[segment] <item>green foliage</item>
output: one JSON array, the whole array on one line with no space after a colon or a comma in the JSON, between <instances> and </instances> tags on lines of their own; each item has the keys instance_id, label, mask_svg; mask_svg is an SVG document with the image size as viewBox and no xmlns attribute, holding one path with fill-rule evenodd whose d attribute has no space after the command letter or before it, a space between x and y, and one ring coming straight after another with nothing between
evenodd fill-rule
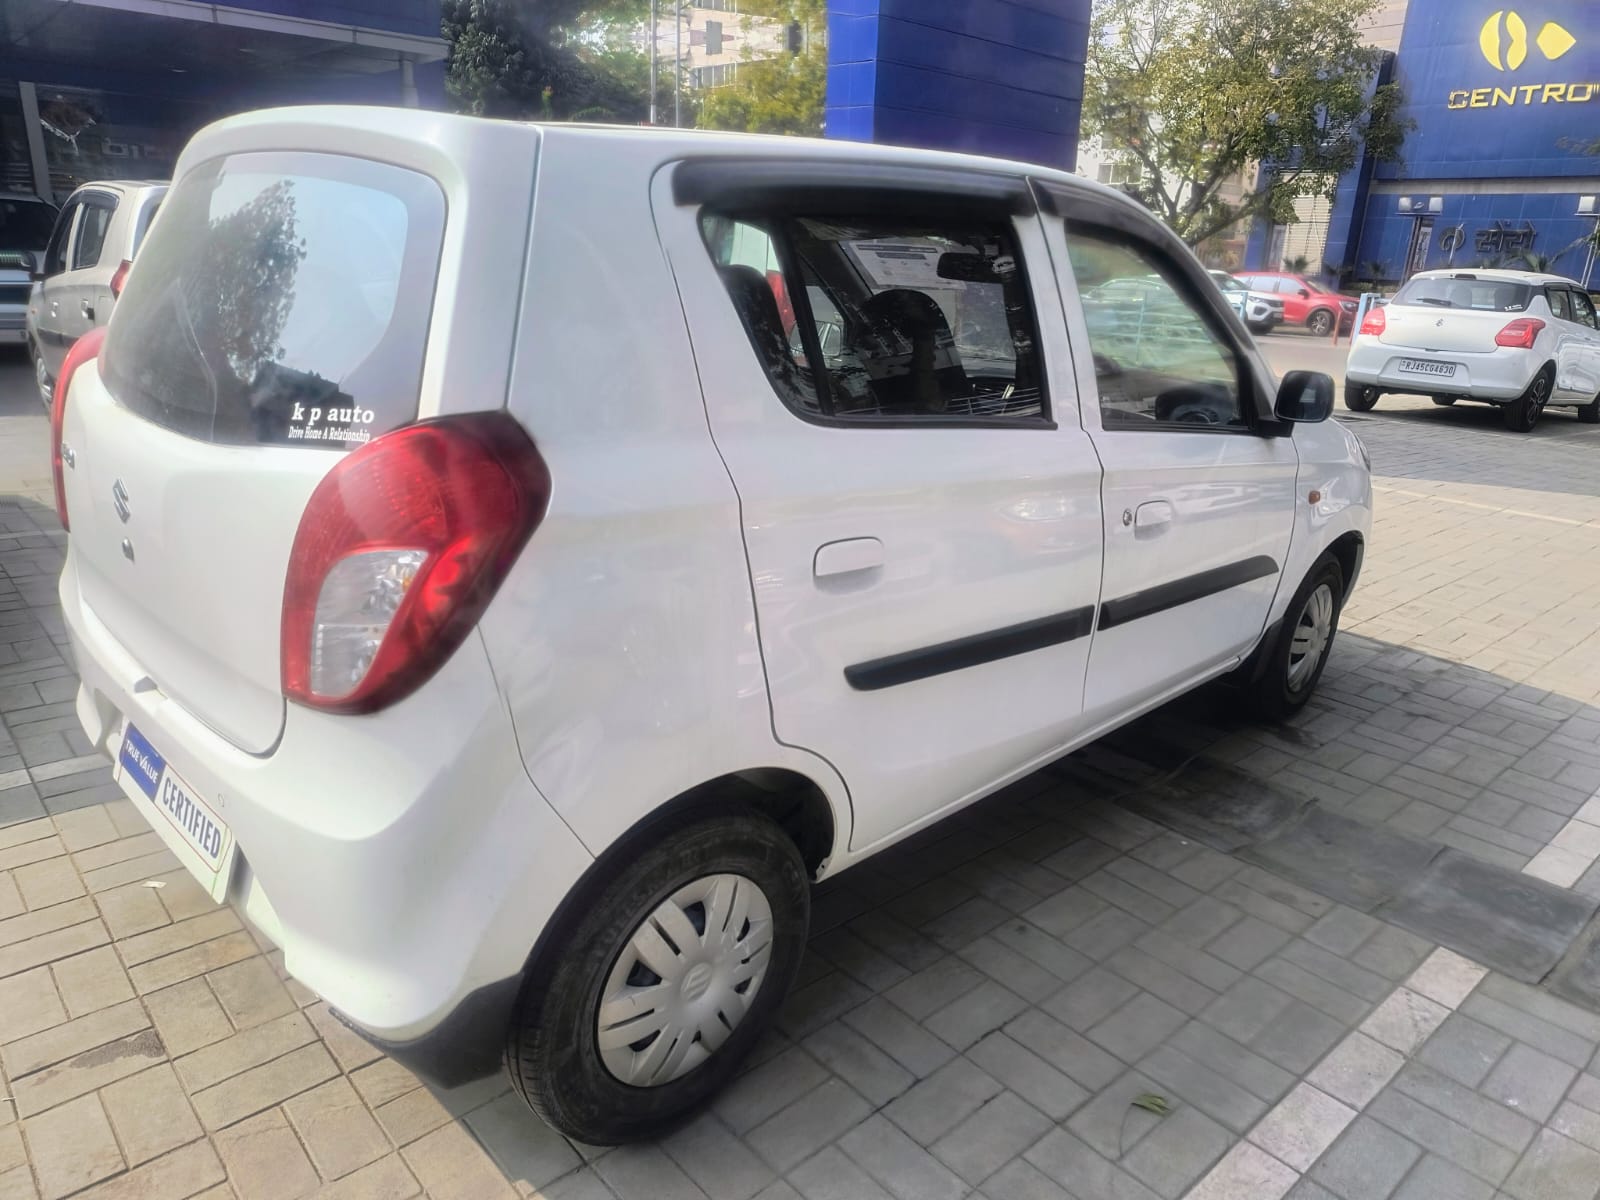
<instances>
[{"instance_id":1,"label":"green foliage","mask_svg":"<svg viewBox=\"0 0 1600 1200\"><path fill-rule=\"evenodd\" d=\"M807 33L807 48L797 56L784 53L773 59L739 66L735 83L706 92L696 123L701 128L820 137L823 128L826 94L827 60L825 44L826 0L747 0L740 7L745 17L762 17L800 23Z\"/></svg>"},{"instance_id":2,"label":"green foliage","mask_svg":"<svg viewBox=\"0 0 1600 1200\"><path fill-rule=\"evenodd\" d=\"M446 87L460 110L480 115L516 118L644 121L648 113L648 57L635 33L648 26L649 0L444 0L441 31L451 47ZM668 71L661 93L670 104L672 80Z\"/></svg>"},{"instance_id":3,"label":"green foliage","mask_svg":"<svg viewBox=\"0 0 1600 1200\"><path fill-rule=\"evenodd\" d=\"M1286 258L1283 262L1283 269L1293 274L1305 274L1310 268L1310 259L1302 254L1293 258Z\"/></svg>"},{"instance_id":4,"label":"green foliage","mask_svg":"<svg viewBox=\"0 0 1600 1200\"><path fill-rule=\"evenodd\" d=\"M1397 116L1401 96L1392 84L1367 95L1382 53L1363 44L1360 29L1377 0L1316 3L1305 0L1098 0L1093 17L1085 85L1084 132L1143 164L1143 179L1130 189L1191 246L1247 217L1265 216L1282 223L1293 222L1296 197L1331 193L1338 175L1358 163L1364 145L1381 160L1397 158L1407 128ZM1222 187L1253 162L1272 164L1253 191L1235 202L1223 198Z\"/></svg>"}]
</instances>

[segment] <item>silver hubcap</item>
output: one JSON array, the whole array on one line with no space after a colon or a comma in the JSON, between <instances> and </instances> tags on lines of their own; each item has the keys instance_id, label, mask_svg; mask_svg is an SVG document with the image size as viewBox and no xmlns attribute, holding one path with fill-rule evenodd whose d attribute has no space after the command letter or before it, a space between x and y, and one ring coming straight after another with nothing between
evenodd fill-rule
<instances>
[{"instance_id":1,"label":"silver hubcap","mask_svg":"<svg viewBox=\"0 0 1600 1200\"><path fill-rule=\"evenodd\" d=\"M631 936L607 977L597 1019L598 1045L604 1066L619 1081L637 1087L655 1087L677 1080L706 1061L740 1025L761 988L771 955L773 924L771 905L762 890L748 878L730 873L699 878L679 889L652 912Z\"/></svg>"},{"instance_id":2,"label":"silver hubcap","mask_svg":"<svg viewBox=\"0 0 1600 1200\"><path fill-rule=\"evenodd\" d=\"M1298 691L1303 687L1315 670L1331 638L1334 610L1334 600L1331 587L1325 583L1318 586L1308 599L1294 629L1288 663L1288 681L1291 689Z\"/></svg>"},{"instance_id":3,"label":"silver hubcap","mask_svg":"<svg viewBox=\"0 0 1600 1200\"><path fill-rule=\"evenodd\" d=\"M36 383L42 400L48 405L53 403L53 391L46 366L41 358L35 358Z\"/></svg>"}]
</instances>

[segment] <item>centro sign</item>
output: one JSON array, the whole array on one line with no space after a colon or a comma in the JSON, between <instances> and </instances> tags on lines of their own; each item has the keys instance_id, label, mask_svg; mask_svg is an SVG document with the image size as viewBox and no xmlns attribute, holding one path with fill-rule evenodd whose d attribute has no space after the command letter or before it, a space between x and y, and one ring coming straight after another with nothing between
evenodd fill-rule
<instances>
[{"instance_id":1,"label":"centro sign","mask_svg":"<svg viewBox=\"0 0 1600 1200\"><path fill-rule=\"evenodd\" d=\"M1447 105L1450 109L1483 108L1559 103L1590 103L1600 96L1600 83L1582 80L1454 90L1448 94ZM1479 33L1479 46L1485 60L1497 71L1504 73L1518 71L1529 58L1529 30L1526 21L1516 11L1498 10L1483 23ZM1555 62L1572 50L1578 41L1571 32L1555 22L1546 21L1531 42L1547 62Z\"/></svg>"}]
</instances>

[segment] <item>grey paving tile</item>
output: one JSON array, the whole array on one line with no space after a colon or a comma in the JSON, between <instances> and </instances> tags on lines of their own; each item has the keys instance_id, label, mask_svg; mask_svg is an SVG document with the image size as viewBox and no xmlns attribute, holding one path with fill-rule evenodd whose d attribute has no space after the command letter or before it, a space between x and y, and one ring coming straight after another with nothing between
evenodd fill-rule
<instances>
[{"instance_id":1,"label":"grey paving tile","mask_svg":"<svg viewBox=\"0 0 1600 1200\"><path fill-rule=\"evenodd\" d=\"M968 1051L968 1057L987 1073L1054 1121L1062 1121L1089 1098L1090 1092L1006 1033L996 1032L983 1039Z\"/></svg>"},{"instance_id":2,"label":"grey paving tile","mask_svg":"<svg viewBox=\"0 0 1600 1200\"><path fill-rule=\"evenodd\" d=\"M793 1170L787 1178L806 1200L895 1200L857 1165L836 1148L829 1146Z\"/></svg>"},{"instance_id":3,"label":"grey paving tile","mask_svg":"<svg viewBox=\"0 0 1600 1200\"><path fill-rule=\"evenodd\" d=\"M837 1146L880 1185L900 1200L960 1200L968 1191L967 1185L933 1155L881 1115L873 1115L843 1136Z\"/></svg>"},{"instance_id":4,"label":"grey paving tile","mask_svg":"<svg viewBox=\"0 0 1600 1200\"><path fill-rule=\"evenodd\" d=\"M1418 1060L1470 1088L1476 1088L1513 1043L1509 1037L1460 1013L1451 1015L1424 1045L1418 1055Z\"/></svg>"},{"instance_id":5,"label":"grey paving tile","mask_svg":"<svg viewBox=\"0 0 1600 1200\"><path fill-rule=\"evenodd\" d=\"M1317 921L1304 935L1307 940L1337 955L1349 957L1380 930L1381 924L1372 917L1345 906L1339 906Z\"/></svg>"},{"instance_id":6,"label":"grey paving tile","mask_svg":"<svg viewBox=\"0 0 1600 1200\"><path fill-rule=\"evenodd\" d=\"M1062 986L1077 975L1058 976L990 934L960 948L957 953L961 959L992 980L1002 980L1007 988L1031 1004L1037 1004L1059 991ZM1084 970L1093 965L1086 959L1082 959Z\"/></svg>"},{"instance_id":7,"label":"grey paving tile","mask_svg":"<svg viewBox=\"0 0 1600 1200\"><path fill-rule=\"evenodd\" d=\"M1141 992L1087 1031L1087 1036L1105 1050L1126 1062L1135 1062L1162 1042L1184 1024L1188 1019L1184 1013L1153 995Z\"/></svg>"},{"instance_id":8,"label":"grey paving tile","mask_svg":"<svg viewBox=\"0 0 1600 1200\"><path fill-rule=\"evenodd\" d=\"M736 1134L744 1134L788 1105L816 1088L829 1078L828 1073L811 1055L796 1047L787 1050L738 1077L714 1102L713 1109Z\"/></svg>"},{"instance_id":9,"label":"grey paving tile","mask_svg":"<svg viewBox=\"0 0 1600 1200\"><path fill-rule=\"evenodd\" d=\"M880 998L868 1002L844 1015L842 1023L865 1037L917 1078L926 1077L951 1060L957 1052L924 1029L887 1000Z\"/></svg>"},{"instance_id":10,"label":"grey paving tile","mask_svg":"<svg viewBox=\"0 0 1600 1200\"><path fill-rule=\"evenodd\" d=\"M1150 924L1119 908L1110 908L1067 933L1061 938L1068 946L1096 961L1102 961L1139 938L1151 928Z\"/></svg>"},{"instance_id":11,"label":"grey paving tile","mask_svg":"<svg viewBox=\"0 0 1600 1200\"><path fill-rule=\"evenodd\" d=\"M1125 1068L1121 1062L1076 1032L1040 1010L1031 1010L1017 1018L1006 1027L1006 1034L1092 1093L1110 1084Z\"/></svg>"},{"instance_id":12,"label":"grey paving tile","mask_svg":"<svg viewBox=\"0 0 1600 1200\"><path fill-rule=\"evenodd\" d=\"M1557 1059L1522 1044L1512 1046L1493 1069L1479 1089L1483 1094L1542 1123L1554 1112L1578 1072Z\"/></svg>"},{"instance_id":13,"label":"grey paving tile","mask_svg":"<svg viewBox=\"0 0 1600 1200\"><path fill-rule=\"evenodd\" d=\"M832 1078L743 1135L745 1142L779 1173L787 1172L866 1118L872 1111L870 1104L840 1080Z\"/></svg>"},{"instance_id":14,"label":"grey paving tile","mask_svg":"<svg viewBox=\"0 0 1600 1200\"><path fill-rule=\"evenodd\" d=\"M805 1039L801 1046L821 1063L848 1083L876 1106L882 1106L910 1088L915 1081L915 1077L875 1044L842 1022L835 1022L822 1028Z\"/></svg>"},{"instance_id":15,"label":"grey paving tile","mask_svg":"<svg viewBox=\"0 0 1600 1200\"><path fill-rule=\"evenodd\" d=\"M1125 947L1105 961L1107 968L1169 1004L1191 1015L1200 1013L1216 999L1217 992L1170 965L1136 947Z\"/></svg>"},{"instance_id":16,"label":"grey paving tile","mask_svg":"<svg viewBox=\"0 0 1600 1200\"><path fill-rule=\"evenodd\" d=\"M1367 912L1405 891L1439 851L1437 844L1392 830L1376 828L1315 808L1299 823L1272 841L1243 851L1240 855L1322 895Z\"/></svg>"},{"instance_id":17,"label":"grey paving tile","mask_svg":"<svg viewBox=\"0 0 1600 1200\"><path fill-rule=\"evenodd\" d=\"M959 1057L933 1073L883 1109L884 1114L915 1140L926 1147L1003 1090L1001 1084L967 1059Z\"/></svg>"},{"instance_id":18,"label":"grey paving tile","mask_svg":"<svg viewBox=\"0 0 1600 1200\"><path fill-rule=\"evenodd\" d=\"M1257 976L1345 1025L1354 1025L1362 1020L1372 1006L1371 1001L1350 992L1280 957L1273 957L1255 970Z\"/></svg>"},{"instance_id":19,"label":"grey paving tile","mask_svg":"<svg viewBox=\"0 0 1600 1200\"><path fill-rule=\"evenodd\" d=\"M1080 1032L1087 1030L1124 1006L1138 994L1138 988L1125 979L1101 968L1095 968L1064 988L1042 1006L1046 1012Z\"/></svg>"},{"instance_id":20,"label":"grey paving tile","mask_svg":"<svg viewBox=\"0 0 1600 1200\"><path fill-rule=\"evenodd\" d=\"M1000 1028L1029 1006L1023 999L994 981L985 979L980 985L926 1019L923 1023L925 1028L953 1047L963 1050L988 1034Z\"/></svg>"},{"instance_id":21,"label":"grey paving tile","mask_svg":"<svg viewBox=\"0 0 1600 1200\"><path fill-rule=\"evenodd\" d=\"M1055 1122L1008 1090L997 1096L936 1142L931 1149L938 1158L969 1184L978 1185L1014 1158L1020 1155L1053 1128ZM919 1200L930 1193L920 1190L906 1200Z\"/></svg>"},{"instance_id":22,"label":"grey paving tile","mask_svg":"<svg viewBox=\"0 0 1600 1200\"><path fill-rule=\"evenodd\" d=\"M1160 932L1190 946L1202 946L1220 936L1245 916L1240 910L1211 896L1201 896L1180 910L1158 927Z\"/></svg>"},{"instance_id":23,"label":"grey paving tile","mask_svg":"<svg viewBox=\"0 0 1600 1200\"><path fill-rule=\"evenodd\" d=\"M1191 1021L1171 1039L1170 1044L1191 1058L1268 1102L1276 1101L1293 1086L1294 1076L1263 1057L1249 1050L1204 1022Z\"/></svg>"},{"instance_id":24,"label":"grey paving tile","mask_svg":"<svg viewBox=\"0 0 1600 1200\"><path fill-rule=\"evenodd\" d=\"M1066 1191L1025 1160L1014 1160L985 1182L981 1195L984 1200L1074 1200Z\"/></svg>"},{"instance_id":25,"label":"grey paving tile","mask_svg":"<svg viewBox=\"0 0 1600 1200\"><path fill-rule=\"evenodd\" d=\"M952 954L923 970L917 972L885 992L884 996L915 1020L922 1021L984 983L983 975Z\"/></svg>"},{"instance_id":26,"label":"grey paving tile","mask_svg":"<svg viewBox=\"0 0 1600 1200\"><path fill-rule=\"evenodd\" d=\"M1287 1070L1299 1074L1309 1070L1350 1028L1300 1001L1294 1001L1249 1043L1252 1049Z\"/></svg>"},{"instance_id":27,"label":"grey paving tile","mask_svg":"<svg viewBox=\"0 0 1600 1200\"><path fill-rule=\"evenodd\" d=\"M1579 1035L1487 995L1473 994L1461 1005L1461 1012L1515 1039L1533 1046L1575 1067L1583 1068L1595 1053L1594 1043Z\"/></svg>"},{"instance_id":28,"label":"grey paving tile","mask_svg":"<svg viewBox=\"0 0 1600 1200\"><path fill-rule=\"evenodd\" d=\"M1064 982L1072 982L1095 966L1092 960L1027 921L1019 920L1001 925L990 936L995 940Z\"/></svg>"},{"instance_id":29,"label":"grey paving tile","mask_svg":"<svg viewBox=\"0 0 1600 1200\"><path fill-rule=\"evenodd\" d=\"M1123 1160L1123 1168L1168 1200L1178 1200L1231 1146L1233 1138L1227 1130L1195 1108L1185 1106L1164 1118Z\"/></svg>"},{"instance_id":30,"label":"grey paving tile","mask_svg":"<svg viewBox=\"0 0 1600 1200\"><path fill-rule=\"evenodd\" d=\"M1593 1200L1600 1185L1600 1153L1549 1130L1544 1130L1529 1149L1505 1183L1505 1191L1517 1200Z\"/></svg>"},{"instance_id":31,"label":"grey paving tile","mask_svg":"<svg viewBox=\"0 0 1600 1200\"><path fill-rule=\"evenodd\" d=\"M1313 1180L1346 1200L1382 1200L1391 1195L1421 1155L1419 1148L1375 1120L1363 1117L1356 1120L1336 1145L1309 1172Z\"/></svg>"},{"instance_id":32,"label":"grey paving tile","mask_svg":"<svg viewBox=\"0 0 1600 1200\"><path fill-rule=\"evenodd\" d=\"M1101 1156L1071 1133L1058 1129L1033 1147L1025 1156L1026 1160L1054 1181L1068 1188L1078 1200L1156 1200L1157 1195L1119 1167Z\"/></svg>"},{"instance_id":33,"label":"grey paving tile","mask_svg":"<svg viewBox=\"0 0 1600 1200\"><path fill-rule=\"evenodd\" d=\"M1202 1014L1202 1019L1239 1042L1248 1044L1295 1002L1292 997L1262 980L1247 976L1225 992Z\"/></svg>"},{"instance_id":34,"label":"grey paving tile","mask_svg":"<svg viewBox=\"0 0 1600 1200\"><path fill-rule=\"evenodd\" d=\"M1455 1082L1423 1065L1411 1063L1397 1076L1394 1086L1402 1092L1505 1147L1520 1152L1527 1146L1538 1126L1528 1118Z\"/></svg>"},{"instance_id":35,"label":"grey paving tile","mask_svg":"<svg viewBox=\"0 0 1600 1200\"><path fill-rule=\"evenodd\" d=\"M1136 1072L1128 1072L1117 1079L1076 1112L1066 1123L1066 1128L1096 1152L1112 1160L1119 1160L1159 1124L1161 1117L1133 1104L1134 1099L1145 1094L1160 1094L1160 1088L1154 1081Z\"/></svg>"},{"instance_id":36,"label":"grey paving tile","mask_svg":"<svg viewBox=\"0 0 1600 1200\"><path fill-rule=\"evenodd\" d=\"M1487 1183L1474 1177L1456 1165L1434 1154L1426 1154L1413 1170L1395 1194L1395 1200L1493 1200L1494 1188Z\"/></svg>"},{"instance_id":37,"label":"grey paving tile","mask_svg":"<svg viewBox=\"0 0 1600 1200\"><path fill-rule=\"evenodd\" d=\"M1268 1103L1223 1075L1167 1044L1159 1047L1139 1062L1139 1070L1156 1081L1165 1091L1176 1095L1207 1113L1241 1135L1268 1110Z\"/></svg>"}]
</instances>

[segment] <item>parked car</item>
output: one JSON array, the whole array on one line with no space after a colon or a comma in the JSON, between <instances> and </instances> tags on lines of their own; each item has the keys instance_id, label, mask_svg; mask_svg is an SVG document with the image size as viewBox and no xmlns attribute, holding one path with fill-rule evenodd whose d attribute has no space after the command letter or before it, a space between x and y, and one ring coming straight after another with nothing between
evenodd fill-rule
<instances>
[{"instance_id":1,"label":"parked car","mask_svg":"<svg viewBox=\"0 0 1600 1200\"><path fill-rule=\"evenodd\" d=\"M1330 291L1326 286L1305 275L1282 272L1252 272L1238 277L1254 290L1273 293L1283 298L1285 324L1304 327L1316 337L1328 337L1333 334L1335 320L1344 329L1351 327L1360 302L1359 298Z\"/></svg>"},{"instance_id":2,"label":"parked car","mask_svg":"<svg viewBox=\"0 0 1600 1200\"><path fill-rule=\"evenodd\" d=\"M42 259L56 216L55 206L35 196L17 193L0 193L0 345L20 345L26 342L26 318L34 271Z\"/></svg>"},{"instance_id":3,"label":"parked car","mask_svg":"<svg viewBox=\"0 0 1600 1200\"><path fill-rule=\"evenodd\" d=\"M74 191L60 213L38 266L37 285L28 304L26 331L41 399L48 407L52 399L53 383L69 350L77 339L90 330L106 324L126 282L134 257L167 190L166 182L101 181L86 184Z\"/></svg>"},{"instance_id":4,"label":"parked car","mask_svg":"<svg viewBox=\"0 0 1600 1200\"><path fill-rule=\"evenodd\" d=\"M1242 280L1224 271L1211 269L1208 274L1241 316L1253 333L1266 333L1285 321L1285 306L1283 297L1272 291L1253 290Z\"/></svg>"},{"instance_id":5,"label":"parked car","mask_svg":"<svg viewBox=\"0 0 1600 1200\"><path fill-rule=\"evenodd\" d=\"M1549 274L1504 270L1433 270L1414 275L1386 305L1369 311L1351 345L1346 374L1345 405L1355 411L1369 411L1385 392L1422 393L1444 407L1463 399L1498 405L1508 430L1530 432L1548 405L1575 407L1580 422L1600 424L1600 318L1588 292L1573 280Z\"/></svg>"},{"instance_id":6,"label":"parked car","mask_svg":"<svg viewBox=\"0 0 1600 1200\"><path fill-rule=\"evenodd\" d=\"M1019 163L860 144L502 122L371 108L298 108L232 118L196 136L110 324L67 355L53 417L59 514L71 533L59 592L81 682L76 712L134 805L214 898L236 904L343 1020L427 1079L454 1085L501 1070L553 1127L591 1144L653 1136L682 1121L727 1081L777 1011L806 947L811 882L837 873L1199 684L1229 674L1240 702L1281 717L1304 706L1321 674L1370 529L1371 479L1359 439L1331 421L1332 380L1294 371L1279 385L1195 257L1135 201L1070 175ZM1081 297L1110 282L1155 272L1168 294L1159 326L1097 333ZM953 329L1002 323L972 371ZM795 349L767 271L777 262L801 335Z\"/></svg>"}]
</instances>

